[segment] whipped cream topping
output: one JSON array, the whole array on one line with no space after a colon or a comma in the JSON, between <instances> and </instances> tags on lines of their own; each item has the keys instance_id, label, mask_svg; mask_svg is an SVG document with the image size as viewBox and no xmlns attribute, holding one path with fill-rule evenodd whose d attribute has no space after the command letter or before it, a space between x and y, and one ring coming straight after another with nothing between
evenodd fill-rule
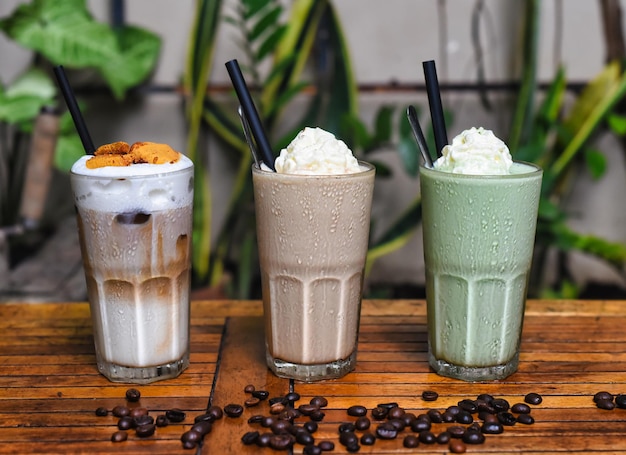
<instances>
[{"instance_id":1,"label":"whipped cream topping","mask_svg":"<svg viewBox=\"0 0 626 455\"><path fill-rule=\"evenodd\" d=\"M362 171L357 160L344 142L335 138L333 134L320 128L313 128L305 127L285 149L281 150L279 157L275 161L276 172L290 174L325 175L358 173Z\"/></svg>"},{"instance_id":2,"label":"whipped cream topping","mask_svg":"<svg viewBox=\"0 0 626 455\"><path fill-rule=\"evenodd\" d=\"M504 175L509 174L513 161L508 148L505 143L494 135L492 131L481 128L472 128L464 131L455 137L450 145L446 145L442 151L442 155L434 164L434 169L459 174L482 175Z\"/></svg>"}]
</instances>

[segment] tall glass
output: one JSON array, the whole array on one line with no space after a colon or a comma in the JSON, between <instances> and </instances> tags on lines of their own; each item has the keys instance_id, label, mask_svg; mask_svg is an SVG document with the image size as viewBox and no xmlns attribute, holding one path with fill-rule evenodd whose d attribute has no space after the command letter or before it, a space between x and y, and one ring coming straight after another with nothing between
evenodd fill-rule
<instances>
[{"instance_id":1,"label":"tall glass","mask_svg":"<svg viewBox=\"0 0 626 455\"><path fill-rule=\"evenodd\" d=\"M190 160L188 166L181 170L153 173L149 175L100 176L71 173L71 180L75 201L80 242L92 318L98 370L109 379L118 382L146 383L178 376L189 364L189 319L190 265L192 230L193 166Z\"/></svg>"},{"instance_id":2,"label":"tall glass","mask_svg":"<svg viewBox=\"0 0 626 455\"><path fill-rule=\"evenodd\" d=\"M461 175L420 167L420 178L423 218L423 231L429 340L429 363L438 374L468 381L502 379L517 370L529 271L531 266L542 177L542 170L534 165L515 162L509 175Z\"/></svg>"},{"instance_id":3,"label":"tall glass","mask_svg":"<svg viewBox=\"0 0 626 455\"><path fill-rule=\"evenodd\" d=\"M354 369L356 362L358 333L364 268L368 245L371 203L374 185L375 168L370 164L360 163L363 172L338 175L297 175L283 174L252 168L265 321L267 364L276 375L304 381L313 381L341 377Z\"/></svg>"}]
</instances>

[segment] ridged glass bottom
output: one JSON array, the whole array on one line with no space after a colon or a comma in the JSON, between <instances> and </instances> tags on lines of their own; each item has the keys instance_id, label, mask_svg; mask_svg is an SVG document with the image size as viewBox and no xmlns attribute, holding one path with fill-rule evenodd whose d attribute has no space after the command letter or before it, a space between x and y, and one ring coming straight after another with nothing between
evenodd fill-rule
<instances>
[{"instance_id":1,"label":"ridged glass bottom","mask_svg":"<svg viewBox=\"0 0 626 455\"><path fill-rule=\"evenodd\" d=\"M504 364L485 367L471 367L451 364L443 360L437 359L429 351L429 364L435 371L439 375L472 382L503 379L517 371L519 360L519 353L516 353L510 361Z\"/></svg>"},{"instance_id":2,"label":"ridged glass bottom","mask_svg":"<svg viewBox=\"0 0 626 455\"><path fill-rule=\"evenodd\" d=\"M273 358L266 350L266 358L268 366L273 373L280 377L288 378L305 382L312 382L324 380L341 378L354 369L356 365L356 358L357 350L355 349L352 354L345 359L342 359L328 363L311 365L300 364L296 364Z\"/></svg>"},{"instance_id":3,"label":"ridged glass bottom","mask_svg":"<svg viewBox=\"0 0 626 455\"><path fill-rule=\"evenodd\" d=\"M98 360L98 371L113 382L122 382L129 383L146 384L162 380L174 378L180 375L189 365L189 356L187 352L183 358L177 361L158 366L144 367L128 367L118 365L104 361Z\"/></svg>"}]
</instances>

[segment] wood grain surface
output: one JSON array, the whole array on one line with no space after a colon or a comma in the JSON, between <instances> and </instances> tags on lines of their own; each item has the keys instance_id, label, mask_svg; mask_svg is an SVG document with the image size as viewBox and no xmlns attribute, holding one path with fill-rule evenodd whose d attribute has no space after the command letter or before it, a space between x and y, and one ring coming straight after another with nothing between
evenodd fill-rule
<instances>
[{"instance_id":1,"label":"wood grain surface","mask_svg":"<svg viewBox=\"0 0 626 455\"><path fill-rule=\"evenodd\" d=\"M330 401L315 437L317 441L326 439L335 442L335 453L348 453L338 442L338 424L356 420L345 412L350 405L360 404L370 409L381 403L396 402L408 412L420 414L432 409L443 410L465 398L475 399L478 394L488 393L516 404L529 392L541 393L544 402L532 407L533 425L515 424L498 435L487 435L484 445L467 445L467 453L626 453L626 409L598 410L592 399L596 392L626 393L626 301L529 301L526 314L519 371L504 381L469 383L436 376L427 365L425 303L417 300L390 301L378 300L363 303L357 370L339 380L307 384L276 378L265 366L260 302L236 301L194 301L192 308L191 366L179 378L140 386L141 400L130 407L147 407L153 417L175 407L186 411L186 420L157 430L153 436L141 440L130 431L128 440L120 444L109 441L118 421L114 416L96 417L95 408L126 405L125 392L132 385L111 383L96 371L89 309L85 303L0 304L0 453L200 453L205 454L274 453L270 450L241 444L243 433L264 428L246 422L254 414L270 415L268 402L245 409L242 417L219 419L197 450L184 450L179 438L210 405L242 404L250 396L242 390L249 383L275 397L295 390L301 397L296 406L320 394ZM448 453L448 445L421 445L415 449L403 448L403 437L411 432L407 428L394 440L378 440L374 446L361 446L360 453ZM435 390L440 397L432 403L420 398L424 390ZM442 431L451 424L433 424L433 433ZM292 453L302 453L302 445L295 445Z\"/></svg>"}]
</instances>

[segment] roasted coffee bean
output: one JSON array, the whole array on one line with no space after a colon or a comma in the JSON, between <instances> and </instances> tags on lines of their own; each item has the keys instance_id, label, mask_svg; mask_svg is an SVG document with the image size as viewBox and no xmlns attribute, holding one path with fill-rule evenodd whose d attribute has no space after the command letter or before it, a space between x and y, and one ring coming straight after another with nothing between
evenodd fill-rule
<instances>
[{"instance_id":1,"label":"roasted coffee bean","mask_svg":"<svg viewBox=\"0 0 626 455\"><path fill-rule=\"evenodd\" d=\"M359 405L352 405L354 406L350 406L347 410L347 414L350 416L357 417L365 416L367 413L367 408L363 406Z\"/></svg>"},{"instance_id":2,"label":"roasted coffee bean","mask_svg":"<svg viewBox=\"0 0 626 455\"><path fill-rule=\"evenodd\" d=\"M364 431L369 429L371 425L371 422L369 418L365 416L362 416L357 419L354 424L356 430L360 431Z\"/></svg>"},{"instance_id":3,"label":"roasted coffee bean","mask_svg":"<svg viewBox=\"0 0 626 455\"><path fill-rule=\"evenodd\" d=\"M407 435L403 440L403 446L406 448L415 448L419 446L419 439L414 435Z\"/></svg>"},{"instance_id":4,"label":"roasted coffee bean","mask_svg":"<svg viewBox=\"0 0 626 455\"><path fill-rule=\"evenodd\" d=\"M137 436L141 438L149 437L153 435L155 433L156 427L154 424L147 424L145 425L137 426L135 430Z\"/></svg>"},{"instance_id":5,"label":"roasted coffee bean","mask_svg":"<svg viewBox=\"0 0 626 455\"><path fill-rule=\"evenodd\" d=\"M436 401L438 398L438 393L435 391L429 390L425 390L427 391L423 391L421 396L424 401Z\"/></svg>"},{"instance_id":6,"label":"roasted coffee bean","mask_svg":"<svg viewBox=\"0 0 626 455\"><path fill-rule=\"evenodd\" d=\"M443 431L437 435L437 443L440 444L447 444L450 442L451 438L451 436L449 432L447 431Z\"/></svg>"},{"instance_id":7,"label":"roasted coffee bean","mask_svg":"<svg viewBox=\"0 0 626 455\"><path fill-rule=\"evenodd\" d=\"M246 399L244 403L244 406L247 407L252 407L256 406L260 403L260 399L259 399L255 397L251 397L247 399Z\"/></svg>"},{"instance_id":8,"label":"roasted coffee bean","mask_svg":"<svg viewBox=\"0 0 626 455\"><path fill-rule=\"evenodd\" d=\"M517 419L511 413L507 412L499 412L497 415L498 420L502 425L507 426L514 426L517 421Z\"/></svg>"},{"instance_id":9,"label":"roasted coffee bean","mask_svg":"<svg viewBox=\"0 0 626 455\"><path fill-rule=\"evenodd\" d=\"M617 407L624 409L626 409L626 395L622 394L620 394L615 397L615 403Z\"/></svg>"},{"instance_id":10,"label":"roasted coffee bean","mask_svg":"<svg viewBox=\"0 0 626 455\"><path fill-rule=\"evenodd\" d=\"M492 395L488 394L484 393L486 394L481 394L477 396L477 400L479 400L486 403L486 404L491 405L492 402L494 398Z\"/></svg>"},{"instance_id":11,"label":"roasted coffee bean","mask_svg":"<svg viewBox=\"0 0 626 455\"><path fill-rule=\"evenodd\" d=\"M427 431L431 429L431 423L429 420L421 419L417 418L415 421L411 422L410 427L413 432L419 433L423 431Z\"/></svg>"},{"instance_id":12,"label":"roasted coffee bean","mask_svg":"<svg viewBox=\"0 0 626 455\"><path fill-rule=\"evenodd\" d=\"M319 410L320 409L317 405L309 404L303 404L298 407L298 409L302 415L309 416L314 412Z\"/></svg>"},{"instance_id":13,"label":"roasted coffee bean","mask_svg":"<svg viewBox=\"0 0 626 455\"><path fill-rule=\"evenodd\" d=\"M323 420L325 416L325 414L323 411L319 410L314 410L309 416L310 419L318 422Z\"/></svg>"},{"instance_id":14,"label":"roasted coffee bean","mask_svg":"<svg viewBox=\"0 0 626 455\"><path fill-rule=\"evenodd\" d=\"M510 409L510 405L508 401L504 399L499 398L495 398L492 402L491 405L497 413L502 412L508 411Z\"/></svg>"},{"instance_id":15,"label":"roasted coffee bean","mask_svg":"<svg viewBox=\"0 0 626 455\"><path fill-rule=\"evenodd\" d=\"M270 398L269 397L268 404L271 406L277 403L280 403L285 406L289 404L289 401L283 396L279 396Z\"/></svg>"},{"instance_id":16,"label":"roasted coffee bean","mask_svg":"<svg viewBox=\"0 0 626 455\"><path fill-rule=\"evenodd\" d=\"M163 414L157 416L156 421L155 423L157 427L165 427L169 425L169 419Z\"/></svg>"},{"instance_id":17,"label":"roasted coffee bean","mask_svg":"<svg viewBox=\"0 0 626 455\"><path fill-rule=\"evenodd\" d=\"M446 411L441 414L441 418L443 423L450 423L455 422L456 415L447 411Z\"/></svg>"},{"instance_id":18,"label":"roasted coffee bean","mask_svg":"<svg viewBox=\"0 0 626 455\"><path fill-rule=\"evenodd\" d=\"M515 403L511 408L511 412L519 414L529 414L531 411L531 407L524 403Z\"/></svg>"},{"instance_id":19,"label":"roasted coffee bean","mask_svg":"<svg viewBox=\"0 0 626 455\"><path fill-rule=\"evenodd\" d=\"M135 425L138 427L144 425L153 424L155 419L151 416L146 414L147 415L138 415L140 416L134 418L135 422Z\"/></svg>"},{"instance_id":20,"label":"roasted coffee bean","mask_svg":"<svg viewBox=\"0 0 626 455\"><path fill-rule=\"evenodd\" d=\"M249 384L244 387L244 392L247 393L251 393L255 391L256 390L254 385L250 384ZM258 439L258 434L257 437Z\"/></svg>"},{"instance_id":21,"label":"roasted coffee bean","mask_svg":"<svg viewBox=\"0 0 626 455\"><path fill-rule=\"evenodd\" d=\"M390 419L392 420L388 420L388 423L395 428L398 432L402 431L406 427L403 420L399 419Z\"/></svg>"},{"instance_id":22,"label":"roasted coffee bean","mask_svg":"<svg viewBox=\"0 0 626 455\"><path fill-rule=\"evenodd\" d=\"M401 419L405 413L405 410L400 407L396 406L391 408L390 408L388 413L387 416L388 419Z\"/></svg>"},{"instance_id":23,"label":"roasted coffee bean","mask_svg":"<svg viewBox=\"0 0 626 455\"><path fill-rule=\"evenodd\" d=\"M248 419L248 423L251 424L260 424L264 418L264 416L260 414L257 414L252 416Z\"/></svg>"},{"instance_id":24,"label":"roasted coffee bean","mask_svg":"<svg viewBox=\"0 0 626 455\"><path fill-rule=\"evenodd\" d=\"M175 408L169 410L167 410L165 414L168 420L173 423L179 423L184 421L186 417L186 416L185 412L179 409Z\"/></svg>"},{"instance_id":25,"label":"roasted coffee bean","mask_svg":"<svg viewBox=\"0 0 626 455\"><path fill-rule=\"evenodd\" d=\"M338 432L341 433L353 432L357 429L356 428L354 424L350 422L345 422L341 424L340 424L338 428Z\"/></svg>"},{"instance_id":26,"label":"roasted coffee bean","mask_svg":"<svg viewBox=\"0 0 626 455\"><path fill-rule=\"evenodd\" d=\"M123 416L125 417L121 417L118 421L117 426L119 430L126 430L131 429L135 427L135 421L132 417L128 416Z\"/></svg>"},{"instance_id":27,"label":"roasted coffee bean","mask_svg":"<svg viewBox=\"0 0 626 455\"><path fill-rule=\"evenodd\" d=\"M458 402L458 406L463 410L471 414L477 412L478 408L476 404L473 400L467 399L465 399Z\"/></svg>"},{"instance_id":28,"label":"roasted coffee bean","mask_svg":"<svg viewBox=\"0 0 626 455\"><path fill-rule=\"evenodd\" d=\"M361 436L360 440L360 444L367 446L371 446L375 444L376 440L376 436L372 433L370 432L366 432Z\"/></svg>"},{"instance_id":29,"label":"roasted coffee bean","mask_svg":"<svg viewBox=\"0 0 626 455\"><path fill-rule=\"evenodd\" d=\"M212 414L205 413L197 416L194 419L194 423L196 422L203 421L207 421L212 422L216 420L215 416Z\"/></svg>"},{"instance_id":30,"label":"roasted coffee bean","mask_svg":"<svg viewBox=\"0 0 626 455\"><path fill-rule=\"evenodd\" d=\"M417 419L417 417L414 413L410 412L405 412L401 418L402 421L404 422L405 426L410 426L410 425L413 421Z\"/></svg>"},{"instance_id":31,"label":"roasted coffee bean","mask_svg":"<svg viewBox=\"0 0 626 455\"><path fill-rule=\"evenodd\" d=\"M284 411L286 406L281 403L275 403L270 406L270 411L269 409L270 414L277 415Z\"/></svg>"},{"instance_id":32,"label":"roasted coffee bean","mask_svg":"<svg viewBox=\"0 0 626 455\"><path fill-rule=\"evenodd\" d=\"M534 418L529 414L521 414L517 416L517 422L522 424L529 425L533 424L534 422Z\"/></svg>"},{"instance_id":33,"label":"roasted coffee bean","mask_svg":"<svg viewBox=\"0 0 626 455\"><path fill-rule=\"evenodd\" d=\"M359 451L360 450L360 446L358 443L354 443L356 444L353 444L346 446L346 450L351 453L355 453Z\"/></svg>"},{"instance_id":34,"label":"roasted coffee bean","mask_svg":"<svg viewBox=\"0 0 626 455\"><path fill-rule=\"evenodd\" d=\"M232 403L226 405L223 410L225 415L232 418L236 418L240 416L243 412L244 409L242 405Z\"/></svg>"},{"instance_id":35,"label":"roasted coffee bean","mask_svg":"<svg viewBox=\"0 0 626 455\"><path fill-rule=\"evenodd\" d=\"M311 445L306 445L303 449L303 455L321 455L322 451L322 449L318 446L313 445L315 444L309 444Z\"/></svg>"},{"instance_id":36,"label":"roasted coffee bean","mask_svg":"<svg viewBox=\"0 0 626 455\"><path fill-rule=\"evenodd\" d=\"M197 443L189 441L187 441L182 443L182 448L186 450L191 450L196 449Z\"/></svg>"},{"instance_id":37,"label":"roasted coffee bean","mask_svg":"<svg viewBox=\"0 0 626 455\"><path fill-rule=\"evenodd\" d=\"M376 436L381 439L394 439L397 437L398 431L390 422L385 422L385 423L378 425L376 429Z\"/></svg>"},{"instance_id":38,"label":"roasted coffee bean","mask_svg":"<svg viewBox=\"0 0 626 455\"><path fill-rule=\"evenodd\" d=\"M310 434L314 433L318 430L318 426L317 422L313 421L308 421L303 424L303 428L309 432Z\"/></svg>"},{"instance_id":39,"label":"roasted coffee bean","mask_svg":"<svg viewBox=\"0 0 626 455\"><path fill-rule=\"evenodd\" d=\"M128 407L124 406L115 406L112 410L112 415L116 417L122 417L127 416L130 414L130 410Z\"/></svg>"},{"instance_id":40,"label":"roasted coffee bean","mask_svg":"<svg viewBox=\"0 0 626 455\"><path fill-rule=\"evenodd\" d=\"M473 423L468 426L467 425L466 431L480 431L481 429L481 424L478 422L473 422Z\"/></svg>"},{"instance_id":41,"label":"roasted coffee bean","mask_svg":"<svg viewBox=\"0 0 626 455\"><path fill-rule=\"evenodd\" d=\"M301 430L303 431L299 431L296 435L296 442L302 445L310 445L314 444L315 440L313 436L307 431L305 430Z\"/></svg>"},{"instance_id":42,"label":"roasted coffee bean","mask_svg":"<svg viewBox=\"0 0 626 455\"><path fill-rule=\"evenodd\" d=\"M388 403L381 403L377 404L377 407L380 407L385 408L389 410L392 408L400 406L395 402L390 402Z\"/></svg>"},{"instance_id":43,"label":"roasted coffee bean","mask_svg":"<svg viewBox=\"0 0 626 455\"><path fill-rule=\"evenodd\" d=\"M95 410L95 415L101 417L106 416L108 415L108 411L107 408L103 407L100 407Z\"/></svg>"},{"instance_id":44,"label":"roasted coffee bean","mask_svg":"<svg viewBox=\"0 0 626 455\"><path fill-rule=\"evenodd\" d=\"M612 410L615 408L615 404L612 400L598 399L596 403L597 408L605 410Z\"/></svg>"},{"instance_id":45,"label":"roasted coffee bean","mask_svg":"<svg viewBox=\"0 0 626 455\"><path fill-rule=\"evenodd\" d=\"M287 401L292 403L300 400L301 396L296 392L290 392L284 397L288 400Z\"/></svg>"},{"instance_id":46,"label":"roasted coffee bean","mask_svg":"<svg viewBox=\"0 0 626 455\"><path fill-rule=\"evenodd\" d=\"M436 436L430 431L424 431L420 432L418 437L420 442L424 443L425 444L432 444L436 443Z\"/></svg>"},{"instance_id":47,"label":"roasted coffee bean","mask_svg":"<svg viewBox=\"0 0 626 455\"><path fill-rule=\"evenodd\" d=\"M207 414L214 416L214 420L218 420L222 418L223 416L223 410L218 406L213 405L213 406L208 407Z\"/></svg>"},{"instance_id":48,"label":"roasted coffee bean","mask_svg":"<svg viewBox=\"0 0 626 455\"><path fill-rule=\"evenodd\" d=\"M261 400L264 400L268 398L269 397L269 393L268 391L260 390L256 390L252 392L251 391L252 396Z\"/></svg>"},{"instance_id":49,"label":"roasted coffee bean","mask_svg":"<svg viewBox=\"0 0 626 455\"><path fill-rule=\"evenodd\" d=\"M378 420L384 420L387 416L388 412L388 408L380 407L380 406L371 410L371 415L373 419Z\"/></svg>"},{"instance_id":50,"label":"roasted coffee bean","mask_svg":"<svg viewBox=\"0 0 626 455\"><path fill-rule=\"evenodd\" d=\"M346 447L358 443L358 438L354 432L341 432L339 436L339 442Z\"/></svg>"},{"instance_id":51,"label":"roasted coffee bean","mask_svg":"<svg viewBox=\"0 0 626 455\"><path fill-rule=\"evenodd\" d=\"M464 453L466 452L466 448L465 444L461 441L459 440L451 440L449 444L449 449L451 453Z\"/></svg>"},{"instance_id":52,"label":"roasted coffee bean","mask_svg":"<svg viewBox=\"0 0 626 455\"><path fill-rule=\"evenodd\" d=\"M447 430L450 434L452 438L458 439L462 438L466 431L464 427L458 426L450 426Z\"/></svg>"},{"instance_id":53,"label":"roasted coffee bean","mask_svg":"<svg viewBox=\"0 0 626 455\"><path fill-rule=\"evenodd\" d=\"M533 405L537 405L541 404L543 400L542 399L541 395L540 395L536 393L529 393L525 396L524 401L527 403Z\"/></svg>"},{"instance_id":54,"label":"roasted coffee bean","mask_svg":"<svg viewBox=\"0 0 626 455\"><path fill-rule=\"evenodd\" d=\"M301 413L296 409L292 408L288 408L279 414L278 418L282 420L287 420L292 422L296 419L301 416Z\"/></svg>"},{"instance_id":55,"label":"roasted coffee bean","mask_svg":"<svg viewBox=\"0 0 626 455\"><path fill-rule=\"evenodd\" d=\"M284 434L278 435L272 435L269 442L270 447L275 450L286 450L294 445L294 440L292 435Z\"/></svg>"},{"instance_id":56,"label":"roasted coffee bean","mask_svg":"<svg viewBox=\"0 0 626 455\"><path fill-rule=\"evenodd\" d=\"M482 422L488 423L499 422L497 415L489 413L486 413L479 417L484 421Z\"/></svg>"},{"instance_id":57,"label":"roasted coffee bean","mask_svg":"<svg viewBox=\"0 0 626 455\"><path fill-rule=\"evenodd\" d=\"M461 412L461 408L459 406L453 405L447 408L445 412L447 412L455 416L460 412Z\"/></svg>"},{"instance_id":58,"label":"roasted coffee bean","mask_svg":"<svg viewBox=\"0 0 626 455\"><path fill-rule=\"evenodd\" d=\"M143 407L140 407L136 408L130 409L129 415L134 418L136 418L142 416L148 415L148 409Z\"/></svg>"},{"instance_id":59,"label":"roasted coffee bean","mask_svg":"<svg viewBox=\"0 0 626 455\"><path fill-rule=\"evenodd\" d=\"M258 440L260 435L258 431L250 431L246 433L242 436L241 440L244 445L250 445L255 444Z\"/></svg>"},{"instance_id":60,"label":"roasted coffee bean","mask_svg":"<svg viewBox=\"0 0 626 455\"><path fill-rule=\"evenodd\" d=\"M111 441L116 443L119 442L123 442L127 440L128 439L128 435L126 431L117 431L113 433L111 437Z\"/></svg>"},{"instance_id":61,"label":"roasted coffee bean","mask_svg":"<svg viewBox=\"0 0 626 455\"><path fill-rule=\"evenodd\" d=\"M481 428L481 432L485 434L499 434L503 432L504 428L502 424L498 422L487 422L483 424Z\"/></svg>"},{"instance_id":62,"label":"roasted coffee bean","mask_svg":"<svg viewBox=\"0 0 626 455\"><path fill-rule=\"evenodd\" d=\"M593 401L596 403L601 400L604 401L613 401L614 397L610 392L605 391L601 391L601 392L596 393L593 398Z\"/></svg>"},{"instance_id":63,"label":"roasted coffee bean","mask_svg":"<svg viewBox=\"0 0 626 455\"><path fill-rule=\"evenodd\" d=\"M473 418L471 414L469 412L462 410L456 415L455 419L457 423L464 424L470 424L473 422Z\"/></svg>"},{"instance_id":64,"label":"roasted coffee bean","mask_svg":"<svg viewBox=\"0 0 626 455\"><path fill-rule=\"evenodd\" d=\"M281 434L289 432L289 430L292 426L293 425L289 422L284 420L275 420L270 427L271 431L275 434Z\"/></svg>"},{"instance_id":65,"label":"roasted coffee bean","mask_svg":"<svg viewBox=\"0 0 626 455\"><path fill-rule=\"evenodd\" d=\"M335 446L334 442L326 440L325 440L318 442L318 447L323 451L333 451L335 447Z\"/></svg>"},{"instance_id":66,"label":"roasted coffee bean","mask_svg":"<svg viewBox=\"0 0 626 455\"><path fill-rule=\"evenodd\" d=\"M262 420L261 421L261 425L266 428L268 428L277 420L276 417L272 416L264 416Z\"/></svg>"},{"instance_id":67,"label":"roasted coffee bean","mask_svg":"<svg viewBox=\"0 0 626 455\"><path fill-rule=\"evenodd\" d=\"M186 442L191 442L195 444L196 444L202 440L203 436L199 433L193 430L189 430L185 432L184 432L181 437L181 442L185 443Z\"/></svg>"},{"instance_id":68,"label":"roasted coffee bean","mask_svg":"<svg viewBox=\"0 0 626 455\"><path fill-rule=\"evenodd\" d=\"M195 431L203 436L204 436L212 431L212 423L207 421L196 422L192 427L191 430Z\"/></svg>"},{"instance_id":69,"label":"roasted coffee bean","mask_svg":"<svg viewBox=\"0 0 626 455\"><path fill-rule=\"evenodd\" d=\"M477 409L478 413L482 413L486 412L491 413L495 413L495 410L491 405L484 401L480 400L476 400Z\"/></svg>"},{"instance_id":70,"label":"roasted coffee bean","mask_svg":"<svg viewBox=\"0 0 626 455\"><path fill-rule=\"evenodd\" d=\"M126 391L125 395L127 401L132 402L136 402L140 400L141 395L140 391L134 388L130 388Z\"/></svg>"},{"instance_id":71,"label":"roasted coffee bean","mask_svg":"<svg viewBox=\"0 0 626 455\"><path fill-rule=\"evenodd\" d=\"M264 433L261 433L258 438L256 442L257 446L262 447L269 447L271 438L274 436L272 433L266 433L268 432Z\"/></svg>"},{"instance_id":72,"label":"roasted coffee bean","mask_svg":"<svg viewBox=\"0 0 626 455\"><path fill-rule=\"evenodd\" d=\"M427 414L429 418L432 423L441 423L443 422L442 415L440 411L435 409L432 409L427 412Z\"/></svg>"},{"instance_id":73,"label":"roasted coffee bean","mask_svg":"<svg viewBox=\"0 0 626 455\"><path fill-rule=\"evenodd\" d=\"M466 431L464 435L463 436L462 441L467 444L480 444L484 443L485 439L485 437L483 433L478 431Z\"/></svg>"},{"instance_id":74,"label":"roasted coffee bean","mask_svg":"<svg viewBox=\"0 0 626 455\"><path fill-rule=\"evenodd\" d=\"M317 397L313 397L310 401L310 405L311 404L319 408L322 408L328 406L328 401L325 397L319 396L315 396Z\"/></svg>"}]
</instances>

